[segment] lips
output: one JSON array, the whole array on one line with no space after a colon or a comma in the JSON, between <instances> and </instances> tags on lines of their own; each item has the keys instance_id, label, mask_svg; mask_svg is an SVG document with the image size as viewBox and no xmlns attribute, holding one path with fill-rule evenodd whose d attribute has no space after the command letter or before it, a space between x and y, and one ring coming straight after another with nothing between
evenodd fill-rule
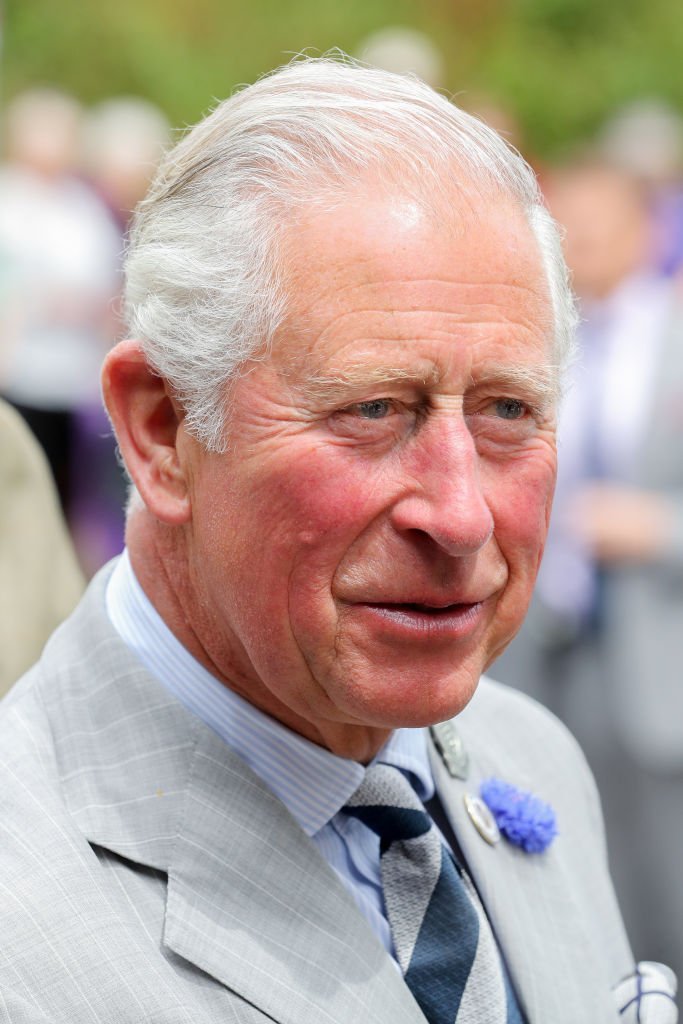
<instances>
[{"instance_id":1,"label":"lips","mask_svg":"<svg viewBox=\"0 0 683 1024\"><path fill-rule=\"evenodd\" d=\"M482 604L488 599L493 592L493 588L487 591L471 592L464 595L461 589L458 593L447 594L414 589L411 593L393 594L374 592L369 590L348 595L343 599L349 604L361 604L371 607L381 607L412 610L436 614L448 610L460 609Z\"/></svg>"},{"instance_id":2,"label":"lips","mask_svg":"<svg viewBox=\"0 0 683 1024\"><path fill-rule=\"evenodd\" d=\"M389 611L400 611L421 613L436 616L464 610L482 602L458 602L438 604L421 602L409 602L363 602L366 606Z\"/></svg>"},{"instance_id":3,"label":"lips","mask_svg":"<svg viewBox=\"0 0 683 1024\"><path fill-rule=\"evenodd\" d=\"M348 611L357 624L370 635L375 635L384 640L392 642L418 642L427 639L431 641L453 641L465 639L476 633L486 616L484 601L461 601L448 603L431 601L381 602L355 602L347 606Z\"/></svg>"}]
</instances>

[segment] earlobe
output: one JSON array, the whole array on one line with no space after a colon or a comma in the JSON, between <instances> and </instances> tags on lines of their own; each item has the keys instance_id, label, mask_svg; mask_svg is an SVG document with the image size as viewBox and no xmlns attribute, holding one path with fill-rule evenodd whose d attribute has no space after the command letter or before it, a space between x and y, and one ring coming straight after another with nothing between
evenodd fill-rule
<instances>
[{"instance_id":1,"label":"earlobe","mask_svg":"<svg viewBox=\"0 0 683 1024\"><path fill-rule=\"evenodd\" d=\"M127 340L116 345L106 356L102 373L102 385L104 400L113 424L126 467L150 512L167 525L181 525L190 519L189 492L185 469L179 454L178 442L183 420L182 411L166 382L150 368L139 341Z\"/></svg>"}]
</instances>

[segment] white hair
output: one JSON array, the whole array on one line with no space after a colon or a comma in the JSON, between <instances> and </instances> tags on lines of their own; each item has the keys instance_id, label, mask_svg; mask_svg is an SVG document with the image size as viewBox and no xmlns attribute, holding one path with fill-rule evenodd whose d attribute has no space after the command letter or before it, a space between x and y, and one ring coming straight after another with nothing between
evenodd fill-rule
<instances>
[{"instance_id":1,"label":"white hair","mask_svg":"<svg viewBox=\"0 0 683 1024\"><path fill-rule=\"evenodd\" d=\"M339 201L371 173L428 203L466 186L489 198L503 194L524 212L537 240L546 271L554 314L555 364L566 363L573 343L575 313L556 226L542 203L534 174L522 158L488 127L415 78L368 68L339 55L297 59L222 102L169 152L135 218L127 260L126 310L131 333L142 340L151 367L170 383L186 410L188 428L209 450L224 451L229 387L245 360L265 350L288 308L277 243L294 215L313 204Z\"/></svg>"}]
</instances>

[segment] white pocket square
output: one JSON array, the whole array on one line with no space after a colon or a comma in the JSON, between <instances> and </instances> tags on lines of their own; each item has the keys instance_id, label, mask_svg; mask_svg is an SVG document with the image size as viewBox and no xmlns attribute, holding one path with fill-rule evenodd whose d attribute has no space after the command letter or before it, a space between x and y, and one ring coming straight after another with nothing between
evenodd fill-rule
<instances>
[{"instance_id":1,"label":"white pocket square","mask_svg":"<svg viewBox=\"0 0 683 1024\"><path fill-rule=\"evenodd\" d=\"M622 980L614 989L622 1024L677 1024L678 1014L675 1000L677 988L676 976L672 970L663 964L644 961L638 964L634 973Z\"/></svg>"}]
</instances>

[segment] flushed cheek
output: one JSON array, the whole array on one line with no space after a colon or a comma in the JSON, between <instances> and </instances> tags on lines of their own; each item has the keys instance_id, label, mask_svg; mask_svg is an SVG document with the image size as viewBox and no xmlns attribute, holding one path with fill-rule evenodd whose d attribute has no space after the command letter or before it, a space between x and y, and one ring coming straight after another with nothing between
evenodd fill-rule
<instances>
[{"instance_id":1,"label":"flushed cheek","mask_svg":"<svg viewBox=\"0 0 683 1024\"><path fill-rule=\"evenodd\" d=\"M263 564L266 574L270 570L286 580L290 617L304 621L329 619L334 612L331 590L333 577L346 552L381 511L387 500L385 484L365 461L337 452L320 452L314 449L295 457L289 457L277 471L271 463L261 485L253 480L249 503L259 509L258 519L265 525L267 551L259 542L253 557ZM275 604L283 596L272 593L268 599Z\"/></svg>"},{"instance_id":2,"label":"flushed cheek","mask_svg":"<svg viewBox=\"0 0 683 1024\"><path fill-rule=\"evenodd\" d=\"M499 656L521 627L530 601L544 547L554 487L554 461L550 458L510 468L510 473L503 478L499 477L490 501L495 523L494 533L498 551L506 566L506 583L498 598L488 634L488 657L483 667L487 668Z\"/></svg>"},{"instance_id":3,"label":"flushed cheek","mask_svg":"<svg viewBox=\"0 0 683 1024\"><path fill-rule=\"evenodd\" d=\"M544 546L552 503L555 478L555 466L554 459L551 454L547 456L510 465L506 473L497 475L488 488L491 496L490 503L494 516L496 538L504 556L513 572L517 571L535 577Z\"/></svg>"},{"instance_id":4,"label":"flushed cheek","mask_svg":"<svg viewBox=\"0 0 683 1024\"><path fill-rule=\"evenodd\" d=\"M279 467L269 466L261 487L257 481L255 492L251 495L271 510L279 509L284 524L290 526L296 520L302 528L317 532L333 530L372 514L378 495L378 478L383 475L377 468L349 453L326 445L321 447L309 446L298 453L289 452Z\"/></svg>"},{"instance_id":5,"label":"flushed cheek","mask_svg":"<svg viewBox=\"0 0 683 1024\"><path fill-rule=\"evenodd\" d=\"M336 546L351 542L380 511L389 499L390 482L387 474L376 466L345 451L311 448L297 455L290 455L277 470L271 465L263 481L263 486L251 494L250 500L257 500L264 516L274 521L274 529L280 527L283 538L288 538L294 550L300 545L304 551L318 546L330 549L330 558Z\"/></svg>"}]
</instances>

